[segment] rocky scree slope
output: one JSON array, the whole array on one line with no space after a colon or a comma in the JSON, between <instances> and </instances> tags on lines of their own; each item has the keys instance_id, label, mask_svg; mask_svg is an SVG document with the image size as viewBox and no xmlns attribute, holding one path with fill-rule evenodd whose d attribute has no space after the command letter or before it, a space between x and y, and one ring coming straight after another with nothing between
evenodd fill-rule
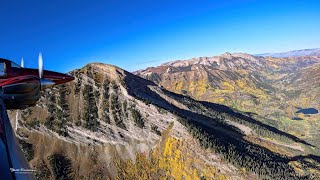
<instances>
[{"instance_id":1,"label":"rocky scree slope","mask_svg":"<svg viewBox=\"0 0 320 180\"><path fill-rule=\"evenodd\" d=\"M140 178L145 179L167 177L180 179L184 177L188 179L210 178L224 178L241 179L245 177L255 177L252 173L242 172L231 164L225 161L218 155L209 150L203 149L197 139L193 137L185 126L179 122L179 116L160 107L151 104L132 95L126 81L131 78L129 73L112 65L94 63L88 65L81 69L70 72L76 78L73 82L42 92L42 96L37 106L22 110L9 112L13 124L16 129L21 145L30 164L34 169L38 170L37 175L38 179L125 179ZM135 85L146 86L145 82L133 81ZM145 174L141 173L141 165L146 170Z\"/></svg>"},{"instance_id":2,"label":"rocky scree slope","mask_svg":"<svg viewBox=\"0 0 320 180\"><path fill-rule=\"evenodd\" d=\"M299 138L270 126L226 106L205 102L196 101L188 97L170 92L147 80L132 74L114 66L96 63L70 73L76 77L76 81L43 92L43 96L37 106L21 111L11 112L11 118L17 128L17 132L24 150L32 166L39 170L37 176L41 179L51 178L56 179L98 179L104 177L115 179L132 178L136 176L143 178L185 178L189 179L206 178L221 178L242 179L255 178L306 179L318 176L320 162L317 156L309 156L310 151L315 147ZM141 166L146 170L141 174Z\"/></svg>"}]
</instances>

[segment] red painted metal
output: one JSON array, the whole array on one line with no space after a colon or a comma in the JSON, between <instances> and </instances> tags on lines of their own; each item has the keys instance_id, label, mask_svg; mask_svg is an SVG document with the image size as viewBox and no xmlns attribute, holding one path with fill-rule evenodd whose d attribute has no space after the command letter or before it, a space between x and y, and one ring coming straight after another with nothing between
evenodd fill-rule
<instances>
[{"instance_id":1,"label":"red painted metal","mask_svg":"<svg viewBox=\"0 0 320 180\"><path fill-rule=\"evenodd\" d=\"M0 75L0 86L2 86L19 83L26 82L34 82L40 79L38 69L26 68L12 67L12 62L9 60L0 58L0 64L1 62L5 63L6 73L6 75L1 77ZM53 81L56 85L66 83L75 79L73 77L69 75L52 71L50 71L44 70L43 74L44 74L43 78Z\"/></svg>"}]
</instances>

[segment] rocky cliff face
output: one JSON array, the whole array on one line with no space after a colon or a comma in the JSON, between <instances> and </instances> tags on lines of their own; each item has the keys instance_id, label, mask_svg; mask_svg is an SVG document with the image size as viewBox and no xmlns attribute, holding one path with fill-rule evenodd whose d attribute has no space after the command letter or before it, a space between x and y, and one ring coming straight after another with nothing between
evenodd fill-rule
<instances>
[{"instance_id":1,"label":"rocky cliff face","mask_svg":"<svg viewBox=\"0 0 320 180\"><path fill-rule=\"evenodd\" d=\"M204 150L183 125L177 120L178 116L164 109L130 95L126 80L130 82L137 91L140 86L144 87L152 83L145 80L131 78L129 73L114 66L101 64L90 64L85 67L71 72L76 78L74 82L44 91L41 99L37 106L29 109L10 112L13 123L17 128L17 132L22 146L32 167L38 170L37 177L41 179L65 179L90 179L121 178L131 171L137 175L141 172L136 172L128 167L129 162L146 163L148 159L144 158L137 162L136 157L149 156L157 160L165 161L170 156L184 159L178 159L170 164L154 165L156 170L167 169L162 172L159 171L158 176L168 176L179 177L183 175L190 178L202 177L231 177L240 178L246 174L235 173L235 167L225 162L218 156L209 151ZM180 169L174 174L167 173L168 169L179 164L183 163L185 169ZM190 157L191 162L183 162ZM175 151L182 151L178 155Z\"/></svg>"},{"instance_id":2,"label":"rocky cliff face","mask_svg":"<svg viewBox=\"0 0 320 180\"><path fill-rule=\"evenodd\" d=\"M310 178L318 176L318 156L305 156L319 150L317 147L297 137L261 122L247 115L225 106L206 102L199 102L188 97L170 92L152 82L132 74L114 66L96 63L90 64L79 70L75 70L70 73L76 78L73 82L44 91L42 97L37 106L28 109L10 112L11 119L14 123L23 149L32 167L38 170L37 175L38 179L125 179L140 178L148 179L153 178L198 179L202 178L211 179L223 178L232 179L273 178Z\"/></svg>"}]
</instances>

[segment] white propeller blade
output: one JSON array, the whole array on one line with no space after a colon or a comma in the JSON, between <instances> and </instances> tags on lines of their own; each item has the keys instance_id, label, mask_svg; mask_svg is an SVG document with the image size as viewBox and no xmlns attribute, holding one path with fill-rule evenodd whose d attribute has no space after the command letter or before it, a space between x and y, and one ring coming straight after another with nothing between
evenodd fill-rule
<instances>
[{"instance_id":1,"label":"white propeller blade","mask_svg":"<svg viewBox=\"0 0 320 180\"><path fill-rule=\"evenodd\" d=\"M39 78L42 79L43 77L43 60L42 55L43 54L39 53L38 61L39 69Z\"/></svg>"},{"instance_id":2,"label":"white propeller blade","mask_svg":"<svg viewBox=\"0 0 320 180\"><path fill-rule=\"evenodd\" d=\"M24 59L22 57L21 62L21 67L24 68Z\"/></svg>"},{"instance_id":3,"label":"white propeller blade","mask_svg":"<svg viewBox=\"0 0 320 180\"><path fill-rule=\"evenodd\" d=\"M56 84L51 80L45 79L44 80L43 73L44 69L43 64L43 60L42 55L43 54L39 53L38 61L39 69L39 76L40 80L41 90L43 90L49 87L52 87L54 85Z\"/></svg>"}]
</instances>

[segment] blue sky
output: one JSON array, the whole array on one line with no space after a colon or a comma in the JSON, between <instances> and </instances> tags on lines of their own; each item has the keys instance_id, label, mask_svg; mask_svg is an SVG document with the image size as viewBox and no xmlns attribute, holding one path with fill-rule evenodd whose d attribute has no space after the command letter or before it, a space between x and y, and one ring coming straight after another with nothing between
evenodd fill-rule
<instances>
[{"instance_id":1,"label":"blue sky","mask_svg":"<svg viewBox=\"0 0 320 180\"><path fill-rule=\"evenodd\" d=\"M0 56L18 62L23 56L27 67L37 67L37 57L39 52L43 52L45 67L46 69L64 72L81 67L90 62L100 62L117 65L127 70L132 71L172 60L204 56L211 56L226 52L242 52L253 53L279 52L291 50L320 47L320 0L292 0L288 1L256 0L230 0L226 2L219 0L85 0L53 0L49 1L39 0L0 0Z\"/></svg>"}]
</instances>

